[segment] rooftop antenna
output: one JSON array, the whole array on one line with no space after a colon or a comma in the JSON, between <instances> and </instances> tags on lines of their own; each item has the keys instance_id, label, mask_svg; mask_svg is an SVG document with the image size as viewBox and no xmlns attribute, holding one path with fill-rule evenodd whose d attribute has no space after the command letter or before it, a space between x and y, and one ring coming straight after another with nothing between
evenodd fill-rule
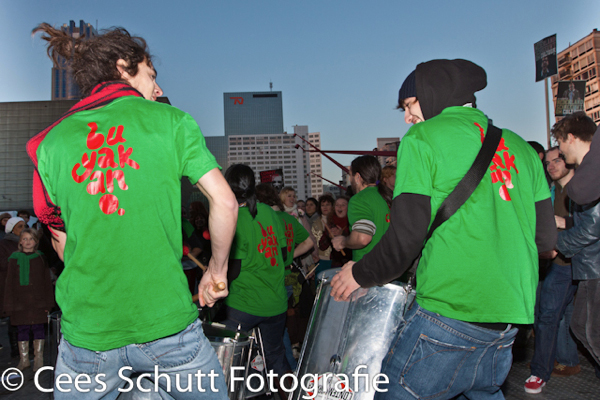
<instances>
[{"instance_id":1,"label":"rooftop antenna","mask_svg":"<svg viewBox=\"0 0 600 400\"><path fill-rule=\"evenodd\" d=\"M269 84L270 90L271 92L273 88L273 84L271 80Z\"/></svg>"}]
</instances>

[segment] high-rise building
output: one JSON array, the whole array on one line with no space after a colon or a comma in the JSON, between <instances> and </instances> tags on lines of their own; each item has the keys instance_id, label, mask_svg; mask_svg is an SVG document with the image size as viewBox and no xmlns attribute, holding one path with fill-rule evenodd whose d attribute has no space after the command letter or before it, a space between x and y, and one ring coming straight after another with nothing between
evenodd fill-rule
<instances>
[{"instance_id":1,"label":"high-rise building","mask_svg":"<svg viewBox=\"0 0 600 400\"><path fill-rule=\"evenodd\" d=\"M281 92L248 92L224 93L224 122L225 136L238 135L251 135L280 134L284 132L283 123L282 96Z\"/></svg>"},{"instance_id":2,"label":"high-rise building","mask_svg":"<svg viewBox=\"0 0 600 400\"><path fill-rule=\"evenodd\" d=\"M600 32L595 28L591 33L559 53L557 57L558 63L558 76L552 76L552 85L554 106L556 106L558 91L558 82L569 80L582 80L586 81L586 85L584 101L584 110L597 124L600 123L600 94L599 90L600 80L598 76L600 65ZM556 117L557 121L563 117Z\"/></svg>"},{"instance_id":3,"label":"high-rise building","mask_svg":"<svg viewBox=\"0 0 600 400\"><path fill-rule=\"evenodd\" d=\"M280 134L238 135L227 135L228 147L228 165L239 163L250 166L255 172L256 181L260 183L260 172L264 171L281 169L283 173L284 185L295 188L298 199L305 199L309 197L319 197L323 192L322 180L310 175L311 170L320 175L321 171L320 160L310 158L310 153L305 153L300 149L296 149L296 144L302 145L304 143L300 139L284 132ZM317 138L320 146L320 133L308 133L308 126L294 126L294 133L309 141L309 135Z\"/></svg>"},{"instance_id":4,"label":"high-rise building","mask_svg":"<svg viewBox=\"0 0 600 400\"><path fill-rule=\"evenodd\" d=\"M58 66L52 67L52 100L76 100L81 98L81 94L79 89L72 76L69 64L62 56L58 56ZM74 39L82 37L90 38L98 34L92 25L81 20L78 27L72 19L67 26L65 23L60 29Z\"/></svg>"}]
</instances>

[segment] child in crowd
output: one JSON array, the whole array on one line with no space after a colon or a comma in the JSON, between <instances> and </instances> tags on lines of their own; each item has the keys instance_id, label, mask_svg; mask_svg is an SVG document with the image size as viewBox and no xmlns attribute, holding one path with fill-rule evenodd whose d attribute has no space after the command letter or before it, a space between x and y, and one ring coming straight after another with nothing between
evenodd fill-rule
<instances>
[{"instance_id":1,"label":"child in crowd","mask_svg":"<svg viewBox=\"0 0 600 400\"><path fill-rule=\"evenodd\" d=\"M22 370L30 367L29 348L30 331L33 331L34 359L34 366L32 370L36 371L43 366L43 353L45 338L44 324L47 320L48 311L54 306L54 294L50 271L44 256L37 249L39 242L36 230L27 228L20 232L18 250L9 257L7 276L4 294L4 305L6 313L10 316L11 325L16 326L18 331L18 344L20 359L17 369Z\"/></svg>"}]
</instances>

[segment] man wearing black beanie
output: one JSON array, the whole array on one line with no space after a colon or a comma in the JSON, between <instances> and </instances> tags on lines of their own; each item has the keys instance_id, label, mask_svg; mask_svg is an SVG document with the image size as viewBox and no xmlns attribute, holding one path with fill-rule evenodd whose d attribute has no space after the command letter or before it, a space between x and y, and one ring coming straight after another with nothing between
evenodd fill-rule
<instances>
[{"instance_id":1,"label":"man wearing black beanie","mask_svg":"<svg viewBox=\"0 0 600 400\"><path fill-rule=\"evenodd\" d=\"M422 398L451 399L462 394L468 398L487 399L504 399L500 388L510 369L512 361L512 346L517 330L511 324L532 324L538 273L538 253L552 250L557 239L550 194L539 159L529 144L511 131L504 129L493 159L483 178L466 202L427 239L429 227L442 203L468 171L481 148L490 123L485 114L476 108L475 92L485 88L487 81L485 70L470 61L458 60L435 60L420 64L407 78L400 89L398 108L404 109L406 122L413 125L402 140L398 152L398 171L391 211L391 225L376 247L360 261L347 263L332 281L332 294L336 300L346 300L356 288L385 284L401 276L421 253L417 271L416 301L406 313L382 365L382 372L387 375L390 383L379 388L388 390L375 396L379 399L407 399Z\"/></svg>"}]
</instances>

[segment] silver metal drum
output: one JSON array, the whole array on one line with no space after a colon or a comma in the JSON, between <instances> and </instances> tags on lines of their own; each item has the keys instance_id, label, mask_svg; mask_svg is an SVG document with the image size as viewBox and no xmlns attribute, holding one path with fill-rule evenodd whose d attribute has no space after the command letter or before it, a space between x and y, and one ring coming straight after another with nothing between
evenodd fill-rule
<instances>
[{"instance_id":1,"label":"silver metal drum","mask_svg":"<svg viewBox=\"0 0 600 400\"><path fill-rule=\"evenodd\" d=\"M381 364L390 346L391 342L402 319L405 307L413 300L408 285L400 283L391 283L384 286L358 290L353 293L349 302L336 302L331 295L331 280L340 267L322 272L319 276L320 280L296 374L299 380L306 374L321 374L329 373L346 375L352 392L349 398L356 400L372 399L375 393L372 383L373 377L381 372ZM357 379L356 387L352 374L360 364L367 367L356 372L368 374L369 390L366 390L367 380L363 378ZM305 393L300 387L293 395L292 399L300 400Z\"/></svg>"},{"instance_id":2,"label":"silver metal drum","mask_svg":"<svg viewBox=\"0 0 600 400\"><path fill-rule=\"evenodd\" d=\"M231 372L231 367L247 367L251 342L249 336L244 332L234 332L213 324L203 323L203 329L205 335L211 344L217 355L217 357L223 368L224 377L228 388L230 388ZM234 400L244 398L245 387L243 382L237 381L233 392L229 392L229 399ZM236 377L244 377L247 372L245 371L236 372Z\"/></svg>"}]
</instances>

